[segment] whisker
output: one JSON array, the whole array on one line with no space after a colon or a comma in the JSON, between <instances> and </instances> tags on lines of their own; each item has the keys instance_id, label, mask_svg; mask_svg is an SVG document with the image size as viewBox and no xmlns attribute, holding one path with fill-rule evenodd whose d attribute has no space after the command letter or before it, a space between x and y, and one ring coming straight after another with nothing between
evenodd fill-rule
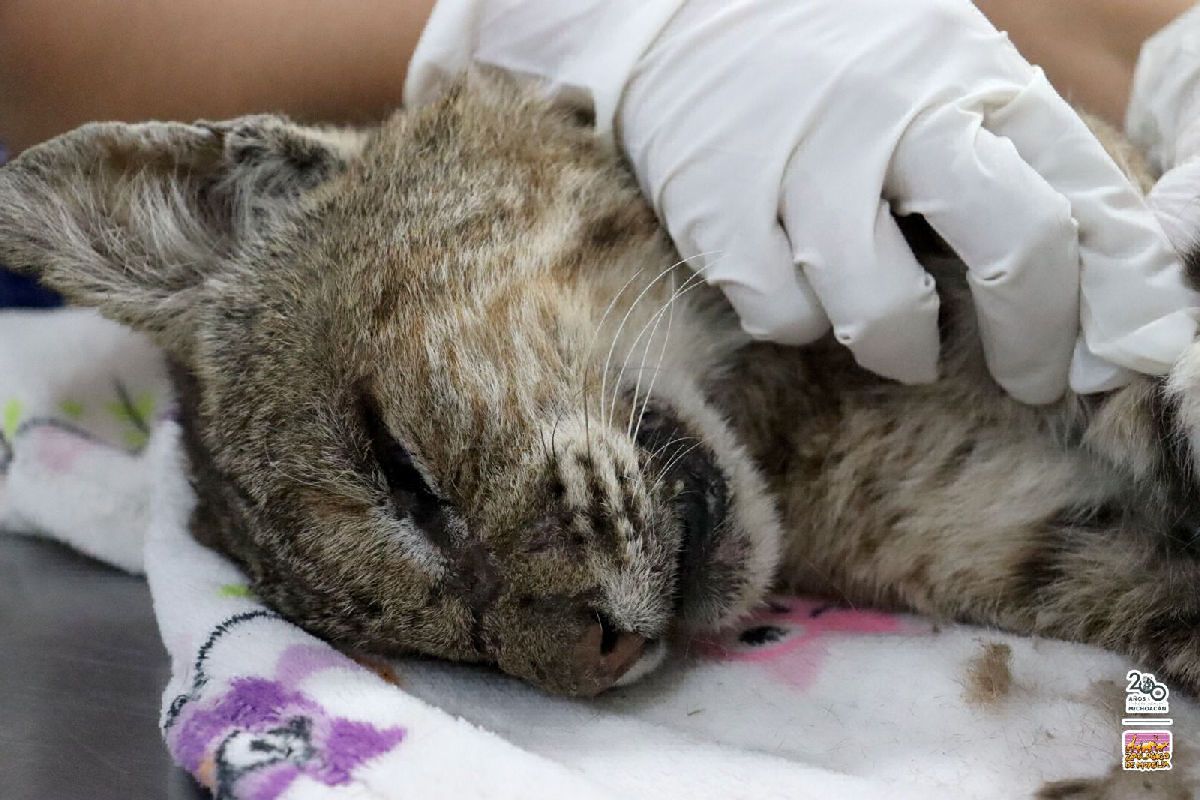
<instances>
[{"instance_id":1,"label":"whisker","mask_svg":"<svg viewBox=\"0 0 1200 800\"><path fill-rule=\"evenodd\" d=\"M648 460L652 460L663 453L666 449L672 445L688 441L700 441L695 437L685 436L673 439L656 449L648 455Z\"/></svg>"},{"instance_id":2,"label":"whisker","mask_svg":"<svg viewBox=\"0 0 1200 800\"><path fill-rule=\"evenodd\" d=\"M667 312L668 326L658 362L660 368L665 354L673 317L674 300L677 296L678 289L675 285L675 278L672 274L672 289L670 297L663 306L653 316L654 324L649 334L647 345L643 350L633 393L633 397L626 429L626 435L632 437L635 417L638 411L637 399L640 395L640 391L650 347L662 321L664 308ZM628 361L628 356L618 377L618 384L623 374ZM640 342L643 332L639 332L635 345ZM649 388L646 397L646 403L649 398Z\"/></svg>"},{"instance_id":3,"label":"whisker","mask_svg":"<svg viewBox=\"0 0 1200 800\"><path fill-rule=\"evenodd\" d=\"M613 402L606 420L603 417L604 403L607 397L607 379L613 356L621 335L628 320L641 300L652 287L661 279L677 267L680 263L676 263L664 270L645 286L636 297L626 312L613 336L602 372L602 379L599 397L602 420L605 425L611 425L612 414L615 407L616 394L619 389L618 385L614 385Z\"/></svg>"},{"instance_id":4,"label":"whisker","mask_svg":"<svg viewBox=\"0 0 1200 800\"><path fill-rule=\"evenodd\" d=\"M657 327L657 322L661 319L661 315L678 297L674 294L656 311L642 328L631 344L614 385L614 389L609 406L608 424L611 424L619 394L620 381L637 345L652 323ZM613 349L618 342L621 331L638 303L649 289L667 273L660 273L651 284L646 287L631 306L621 324L613 341ZM702 274L721 260L717 260L695 271L685 283ZM672 266L670 270L680 266L680 262ZM685 291L690 291L698 282ZM607 373L609 364L607 362L605 368ZM637 398L635 393L634 401L635 407ZM610 358L612 353L612 348L610 348ZM602 386L602 401L604 396Z\"/></svg>"},{"instance_id":5,"label":"whisker","mask_svg":"<svg viewBox=\"0 0 1200 800\"><path fill-rule=\"evenodd\" d=\"M557 460L558 452L557 454L556 437L557 431L562 418L562 414L559 414L552 428L550 444L551 456L551 464L554 464Z\"/></svg>"},{"instance_id":6,"label":"whisker","mask_svg":"<svg viewBox=\"0 0 1200 800\"><path fill-rule=\"evenodd\" d=\"M659 358L647 389L637 421L630 436L636 440L653 392L654 386L662 366L668 346L672 328L673 312L674 304L685 294L702 281L701 272L696 272L681 285L667 302L666 307L669 308L667 329L660 352ZM633 408L631 408L631 420L640 388L642 376L640 370L635 388ZM691 286L687 285L694 280L697 282ZM643 357L643 369L645 364L645 358Z\"/></svg>"},{"instance_id":7,"label":"whisker","mask_svg":"<svg viewBox=\"0 0 1200 800\"><path fill-rule=\"evenodd\" d=\"M592 355L602 332L603 325L615 307L617 302L629 286L645 271L644 267L637 270L614 295L596 325L592 338L585 356L581 398L583 404L586 424L587 412L587 386L592 364ZM605 395L602 375L601 398Z\"/></svg>"},{"instance_id":8,"label":"whisker","mask_svg":"<svg viewBox=\"0 0 1200 800\"><path fill-rule=\"evenodd\" d=\"M700 253L687 259L682 259L672 264L660 273L642 289L629 308L623 318L614 335L607 355L602 374L602 380L600 398L603 403L606 396L607 376L617 344L628 320L641 300L658 281L678 267L685 264L692 258L696 258L711 254L712 253ZM609 418L603 421L607 425L611 425L611 411ZM614 398L613 405L615 406L616 389L614 389Z\"/></svg>"},{"instance_id":9,"label":"whisker","mask_svg":"<svg viewBox=\"0 0 1200 800\"><path fill-rule=\"evenodd\" d=\"M660 472L658 477L652 485L650 491L651 494L656 491L662 481L673 467L681 460L697 448L701 446L702 442L698 441L695 444L673 457Z\"/></svg>"},{"instance_id":10,"label":"whisker","mask_svg":"<svg viewBox=\"0 0 1200 800\"><path fill-rule=\"evenodd\" d=\"M584 380L581 392L581 401L583 409L584 423L584 436L589 463L594 463L592 452L592 441L590 423L590 417L587 400L586 391L586 379L587 381L586 371L587 367L585 362L585 373Z\"/></svg>"},{"instance_id":11,"label":"whisker","mask_svg":"<svg viewBox=\"0 0 1200 800\"><path fill-rule=\"evenodd\" d=\"M640 330L629 352L617 378L617 386L623 377L625 371L628 367L628 361L637 345L648 328L653 324L656 331L664 312L672 310L675 302L693 289L703 284L699 272L689 277L682 287L674 293ZM641 374L645 369L645 359L648 354L648 349L644 351L642 364L638 369L638 383L635 387L633 403L633 409L631 409L631 424L632 416L637 405L638 392L640 388ZM657 372L661 367L661 360L656 370L654 378L658 377ZM616 394L614 391L613 406L615 411ZM664 341L662 355L665 355L666 341ZM646 403L650 397L647 393Z\"/></svg>"}]
</instances>

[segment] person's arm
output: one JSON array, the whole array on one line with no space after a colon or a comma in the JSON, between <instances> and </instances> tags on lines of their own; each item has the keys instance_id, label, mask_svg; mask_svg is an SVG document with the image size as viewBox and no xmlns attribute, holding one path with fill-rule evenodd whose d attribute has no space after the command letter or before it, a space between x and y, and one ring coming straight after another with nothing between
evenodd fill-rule
<instances>
[{"instance_id":1,"label":"person's arm","mask_svg":"<svg viewBox=\"0 0 1200 800\"><path fill-rule=\"evenodd\" d=\"M1041 66L1056 89L1070 101L1118 126L1123 125L1135 67L1144 41L1193 5L1195 0L977 0L976 4L998 28L1008 32L1012 41L1029 61Z\"/></svg>"},{"instance_id":2,"label":"person's arm","mask_svg":"<svg viewBox=\"0 0 1200 800\"><path fill-rule=\"evenodd\" d=\"M90 120L225 118L248 113L274 111L313 121L363 121L382 117L400 105L407 66L435 0L276 0L73 0L68 3L43 0L0 0L0 138L15 152Z\"/></svg>"}]
</instances>

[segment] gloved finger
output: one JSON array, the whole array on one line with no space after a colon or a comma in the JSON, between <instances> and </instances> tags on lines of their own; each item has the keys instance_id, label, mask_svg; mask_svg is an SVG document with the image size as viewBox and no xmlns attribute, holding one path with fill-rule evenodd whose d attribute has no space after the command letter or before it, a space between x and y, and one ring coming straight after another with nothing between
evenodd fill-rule
<instances>
[{"instance_id":1,"label":"gloved finger","mask_svg":"<svg viewBox=\"0 0 1200 800\"><path fill-rule=\"evenodd\" d=\"M723 172L723 162L715 157L677 171L654 200L679 251L694 269L702 269L705 280L721 288L739 316L743 329L753 337L788 344L809 344L827 333L830 324L814 291L792 260L789 242L778 222L778 209L770 194L738 182L731 186L727 174L717 178L710 171ZM712 186L726 186L726 192L712 192ZM695 264L695 254L702 254L703 266Z\"/></svg>"},{"instance_id":2,"label":"gloved finger","mask_svg":"<svg viewBox=\"0 0 1200 800\"><path fill-rule=\"evenodd\" d=\"M1150 207L1177 252L1186 256L1190 255L1197 262L1195 267L1200 268L1200 158L1195 158L1167 171L1151 189L1147 198Z\"/></svg>"},{"instance_id":3,"label":"gloved finger","mask_svg":"<svg viewBox=\"0 0 1200 800\"><path fill-rule=\"evenodd\" d=\"M1176 163L1181 165L1186 161L1200 158L1200 118L1196 118L1180 132L1178 141L1175 146Z\"/></svg>"},{"instance_id":4,"label":"gloved finger","mask_svg":"<svg viewBox=\"0 0 1200 800\"><path fill-rule=\"evenodd\" d=\"M1137 60L1125 123L1130 138L1159 170L1164 172L1200 153L1200 125L1195 124L1200 115L1200 60L1197 56L1200 38L1200 5L1181 14L1143 43Z\"/></svg>"},{"instance_id":5,"label":"gloved finger","mask_svg":"<svg viewBox=\"0 0 1200 800\"><path fill-rule=\"evenodd\" d=\"M1097 356L1088 349L1082 333L1079 334L1070 368L1069 383L1073 390L1080 394L1090 394L1111 391L1126 385L1131 382L1137 373L1107 361Z\"/></svg>"},{"instance_id":6,"label":"gloved finger","mask_svg":"<svg viewBox=\"0 0 1200 800\"><path fill-rule=\"evenodd\" d=\"M1152 187L1147 198L1148 204L1176 252L1185 256L1185 262L1193 272L1185 277L1188 287L1193 289L1200 284L1200 158L1171 169ZM1070 384L1075 390L1084 394L1109 391L1130 382L1137 373L1099 358L1088 349L1081 335L1072 364ZM1173 324L1172 317L1167 317L1163 324ZM1196 305L1195 295L1188 305Z\"/></svg>"},{"instance_id":7,"label":"gloved finger","mask_svg":"<svg viewBox=\"0 0 1200 800\"><path fill-rule=\"evenodd\" d=\"M1146 374L1165 374L1193 339L1197 328L1190 308L1196 297L1184 287L1181 263L1148 206L1083 121L1050 86L1040 71L1035 71L1032 79L1008 104L986 114L986 127L1012 141L1023 160L1069 201L1072 215L1079 226L1081 324L1086 348L1103 360ZM1076 391L1087 391L1092 387L1072 382Z\"/></svg>"},{"instance_id":8,"label":"gloved finger","mask_svg":"<svg viewBox=\"0 0 1200 800\"><path fill-rule=\"evenodd\" d=\"M716 251L720 242L728 245L722 255L709 259L710 269L705 272L705 279L721 289L737 313L743 329L753 337L791 345L808 344L822 337L829 329L830 323L815 293L803 274L794 266L786 237L777 224L754 235L745 230L735 234L706 228L697 234L700 247L709 242Z\"/></svg>"},{"instance_id":9,"label":"gloved finger","mask_svg":"<svg viewBox=\"0 0 1200 800\"><path fill-rule=\"evenodd\" d=\"M939 343L937 323L939 300L933 278L918 264L891 214L890 206L881 199L863 208L862 199L879 195L878 186L854 193L844 186L838 197L830 196L828 183L789 172L784 184L784 201L781 212L796 262L801 266L832 324L836 339L849 348L860 365L877 374L907 383L931 382L937 378Z\"/></svg>"},{"instance_id":10,"label":"gloved finger","mask_svg":"<svg viewBox=\"0 0 1200 800\"><path fill-rule=\"evenodd\" d=\"M1078 292L1079 263L1077 233L1069 202L1024 161L1012 143L985 130L980 112L945 104L915 120L897 148L886 190L901 213L921 213L966 264L986 360L993 377L1011 395L1026 403L1050 403L1063 395L1079 327Z\"/></svg>"}]
</instances>

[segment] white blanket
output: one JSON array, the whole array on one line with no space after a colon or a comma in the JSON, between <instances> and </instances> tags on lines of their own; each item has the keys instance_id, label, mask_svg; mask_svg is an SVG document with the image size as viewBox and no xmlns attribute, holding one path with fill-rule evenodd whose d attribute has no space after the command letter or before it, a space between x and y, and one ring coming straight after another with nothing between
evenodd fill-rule
<instances>
[{"instance_id":1,"label":"white blanket","mask_svg":"<svg viewBox=\"0 0 1200 800\"><path fill-rule=\"evenodd\" d=\"M139 337L84 311L0 312L0 529L50 536L125 570L146 572L173 672L163 700L162 732L174 759L223 800L291 798L838 798L1073 798L1194 797L1200 792L1200 713L1178 691L1167 700L1172 726L1124 726L1128 661L1094 648L851 608L821 599L781 598L726 638L695 642L644 682L586 701L555 698L488 669L421 660L352 659L290 624L257 601L236 566L190 539L185 526L194 500L184 473L167 383L158 354ZM1169 752L1172 770L1126 771L1122 764L1163 765Z\"/></svg>"}]
</instances>

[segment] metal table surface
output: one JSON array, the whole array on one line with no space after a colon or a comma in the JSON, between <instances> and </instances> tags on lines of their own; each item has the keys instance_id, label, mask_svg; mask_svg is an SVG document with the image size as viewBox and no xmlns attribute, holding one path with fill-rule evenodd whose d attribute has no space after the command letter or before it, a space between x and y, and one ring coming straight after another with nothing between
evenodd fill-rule
<instances>
[{"instance_id":1,"label":"metal table surface","mask_svg":"<svg viewBox=\"0 0 1200 800\"><path fill-rule=\"evenodd\" d=\"M160 697L168 676L168 661L154 621L148 589L144 580L105 567L52 542L0 534L0 799L11 800L202 800L209 796L171 762L156 728Z\"/></svg>"}]
</instances>

